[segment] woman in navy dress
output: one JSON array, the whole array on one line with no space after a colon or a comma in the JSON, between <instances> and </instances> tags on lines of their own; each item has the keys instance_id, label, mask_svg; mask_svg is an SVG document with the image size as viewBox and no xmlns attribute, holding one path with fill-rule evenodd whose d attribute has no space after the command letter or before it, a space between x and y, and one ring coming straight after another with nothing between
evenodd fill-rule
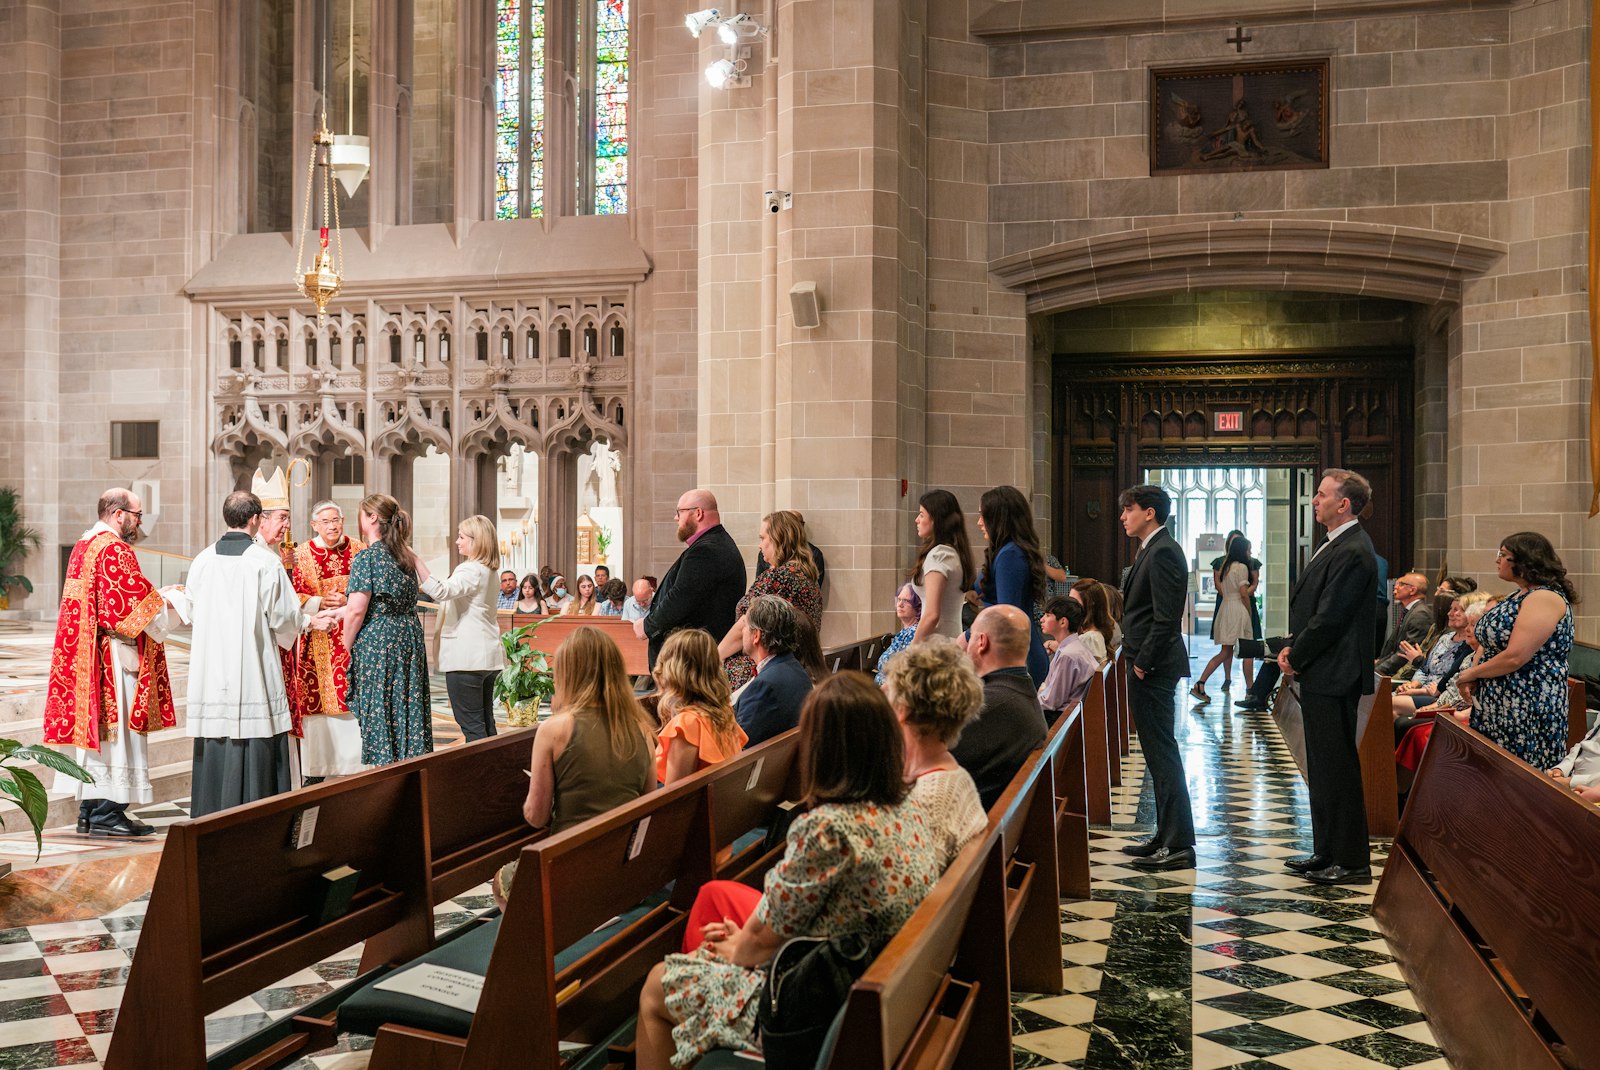
<instances>
[{"instance_id":1,"label":"woman in navy dress","mask_svg":"<svg viewBox=\"0 0 1600 1070\"><path fill-rule=\"evenodd\" d=\"M1473 688L1473 702L1470 726L1537 769L1546 771L1559 763L1565 754L1568 719L1568 658L1574 637L1570 606L1579 599L1550 541L1537 532L1522 532L1506 537L1497 554L1497 575L1503 580L1516 583L1518 590L1479 619L1474 633L1481 647L1479 663L1460 671L1458 685Z\"/></svg>"},{"instance_id":2,"label":"woman in navy dress","mask_svg":"<svg viewBox=\"0 0 1600 1070\"><path fill-rule=\"evenodd\" d=\"M1046 588L1045 566L1028 501L1017 488L1008 485L989 489L980 500L979 525L989 543L977 590L985 605L1010 604L1022 610L1030 619L1030 643L1027 668L1036 688L1043 685L1049 665L1036 608Z\"/></svg>"}]
</instances>

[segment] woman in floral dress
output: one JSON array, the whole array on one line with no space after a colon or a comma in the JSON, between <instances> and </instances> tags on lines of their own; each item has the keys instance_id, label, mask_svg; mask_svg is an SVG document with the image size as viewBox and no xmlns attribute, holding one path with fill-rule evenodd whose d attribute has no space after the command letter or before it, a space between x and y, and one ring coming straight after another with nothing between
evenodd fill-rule
<instances>
[{"instance_id":1,"label":"woman in floral dress","mask_svg":"<svg viewBox=\"0 0 1600 1070\"><path fill-rule=\"evenodd\" d=\"M939 876L939 861L917 806L907 804L902 735L896 718L883 694L862 674L832 676L811 693L801 713L798 745L808 782L801 787L813 808L790 826L785 855L768 874L762 894L738 882L713 881L702 888L689 918L686 954L673 954L652 970L641 994L636 1059L638 1070L685 1069L712 1047L747 1048L756 1045L757 998L765 978L764 966L784 942L793 937L862 934L877 948L884 946L911 916Z\"/></svg>"},{"instance_id":2,"label":"woman in floral dress","mask_svg":"<svg viewBox=\"0 0 1600 1070\"><path fill-rule=\"evenodd\" d=\"M1574 637L1570 605L1577 601L1576 593L1550 541L1537 532L1522 532L1506 537L1497 554L1497 575L1503 580L1514 582L1518 590L1479 619L1474 632L1482 648L1477 664L1462 670L1457 677L1458 685L1472 688L1473 702L1470 726L1539 771L1558 765L1565 755L1568 718L1568 658Z\"/></svg>"},{"instance_id":3,"label":"woman in floral dress","mask_svg":"<svg viewBox=\"0 0 1600 1070\"><path fill-rule=\"evenodd\" d=\"M424 636L417 614L418 588L415 556L409 545L410 518L393 497L375 493L362 501L359 511L360 530L369 547L352 558L347 605L341 610L345 644L352 654L349 708L358 721L362 740L362 763L377 766L432 752L431 705Z\"/></svg>"},{"instance_id":4,"label":"woman in floral dress","mask_svg":"<svg viewBox=\"0 0 1600 1070\"><path fill-rule=\"evenodd\" d=\"M742 648L748 606L757 595L774 594L790 602L798 613L807 617L813 628L820 632L822 604L817 568L811 554L803 516L796 511L784 510L768 514L761 521L758 549L770 567L755 579L736 608L736 621L718 647L731 688L736 691L754 676L754 664Z\"/></svg>"}]
</instances>

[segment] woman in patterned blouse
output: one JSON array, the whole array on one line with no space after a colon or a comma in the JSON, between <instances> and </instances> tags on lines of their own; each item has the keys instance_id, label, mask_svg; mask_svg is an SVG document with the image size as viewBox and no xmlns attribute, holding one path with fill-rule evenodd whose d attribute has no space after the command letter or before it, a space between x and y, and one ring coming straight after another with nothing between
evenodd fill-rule
<instances>
[{"instance_id":1,"label":"woman in patterned blouse","mask_svg":"<svg viewBox=\"0 0 1600 1070\"><path fill-rule=\"evenodd\" d=\"M803 516L791 509L768 514L762 518L759 537L759 551L770 567L756 578L736 607L736 621L718 647L731 688L736 691L754 675L754 662L743 651L745 616L750 603L757 595L770 594L784 598L820 632L822 604L817 568L812 557Z\"/></svg>"},{"instance_id":2,"label":"woman in patterned blouse","mask_svg":"<svg viewBox=\"0 0 1600 1070\"><path fill-rule=\"evenodd\" d=\"M756 1045L757 998L766 976L764 968L784 941L799 936L863 935L880 949L910 917L939 876L939 861L918 806L907 805L902 734L889 703L864 674L846 673L827 678L807 699L800 717L798 749L804 797L812 808L790 826L784 857L768 872L762 893L737 882L713 881L702 887L689 918L684 954L673 954L652 970L640 995L636 1059L637 1070L689 1067L714 1046L741 1049Z\"/></svg>"}]
</instances>

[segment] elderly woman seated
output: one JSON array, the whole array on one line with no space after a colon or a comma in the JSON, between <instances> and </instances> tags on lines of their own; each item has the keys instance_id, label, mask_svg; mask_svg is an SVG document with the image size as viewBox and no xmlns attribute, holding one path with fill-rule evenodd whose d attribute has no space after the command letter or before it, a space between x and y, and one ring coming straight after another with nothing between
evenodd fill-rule
<instances>
[{"instance_id":1,"label":"elderly woman seated","mask_svg":"<svg viewBox=\"0 0 1600 1070\"><path fill-rule=\"evenodd\" d=\"M915 636L922 612L922 601L916 592L914 585L908 582L899 589L896 596L895 607L897 619L901 627L878 660L874 680L881 686L885 683L890 659L910 646Z\"/></svg>"},{"instance_id":2,"label":"elderly woman seated","mask_svg":"<svg viewBox=\"0 0 1600 1070\"><path fill-rule=\"evenodd\" d=\"M1395 730L1397 745L1396 755L1398 786L1402 793L1408 791L1432 730L1432 720L1436 714L1445 713L1465 724L1469 721L1471 709L1471 697L1460 689L1459 680L1461 671L1475 663L1480 653L1480 645L1473 628L1480 617L1500 600L1486 592L1474 592L1458 599L1463 627L1463 638L1470 652L1456 673L1443 687L1436 701L1416 709L1412 714L1395 717Z\"/></svg>"},{"instance_id":3,"label":"elderly woman seated","mask_svg":"<svg viewBox=\"0 0 1600 1070\"><path fill-rule=\"evenodd\" d=\"M1450 600L1447 610L1446 629L1429 651L1422 665L1415 673L1410 682L1401 685L1394 691L1393 708L1396 719L1413 716L1419 707L1433 704L1458 673L1471 652L1468 639L1472 631L1464 612L1464 601L1469 596L1463 595Z\"/></svg>"}]
</instances>

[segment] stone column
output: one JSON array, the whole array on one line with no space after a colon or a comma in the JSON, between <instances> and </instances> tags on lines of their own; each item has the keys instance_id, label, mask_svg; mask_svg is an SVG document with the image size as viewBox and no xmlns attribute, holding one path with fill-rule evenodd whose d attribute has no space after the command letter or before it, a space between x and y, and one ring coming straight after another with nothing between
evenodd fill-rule
<instances>
[{"instance_id":1,"label":"stone column","mask_svg":"<svg viewBox=\"0 0 1600 1070\"><path fill-rule=\"evenodd\" d=\"M44 536L40 552L11 566L32 580L36 592L29 597L19 588L11 592L11 606L49 613L58 599L58 546L74 541L81 529L64 523L59 501L60 445L57 432L61 419L59 368L60 29L58 0L11 0L0 13L0 68L8 72L8 107L0 119L0 258L9 268L0 278L0 320L9 326L0 336L0 485L16 488L26 522ZM92 516L92 503L75 512Z\"/></svg>"}]
</instances>

